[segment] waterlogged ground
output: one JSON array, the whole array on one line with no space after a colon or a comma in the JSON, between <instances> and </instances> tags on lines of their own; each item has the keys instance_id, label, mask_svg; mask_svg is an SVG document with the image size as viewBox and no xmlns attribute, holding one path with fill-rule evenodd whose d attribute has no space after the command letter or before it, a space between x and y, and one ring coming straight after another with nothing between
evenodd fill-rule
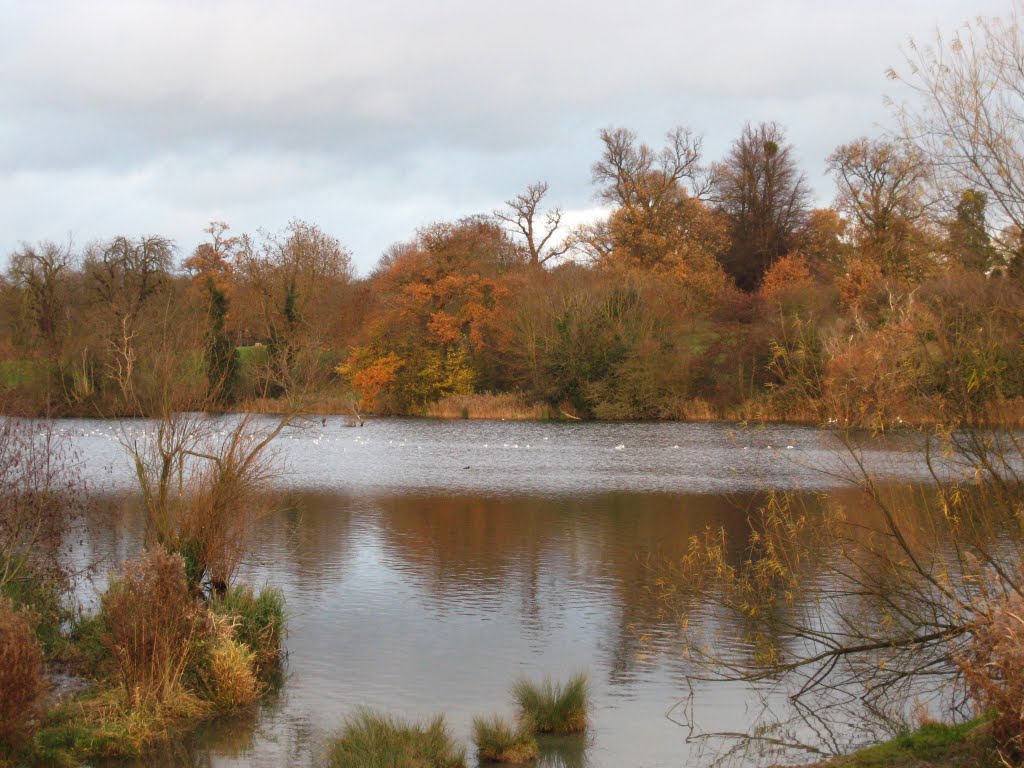
<instances>
[{"instance_id":1,"label":"waterlogged ground","mask_svg":"<svg viewBox=\"0 0 1024 768\"><path fill-rule=\"evenodd\" d=\"M144 765L231 766L313 765L325 739L352 708L364 705L417 718L444 711L456 735L468 743L472 715L512 711L506 690L513 677L589 671L595 687L594 727L586 738L545 741L541 766L682 766L695 759L697 747L687 744L679 703L689 692L677 619L656 596L657 562L681 555L690 536L713 524L742 539L746 512L769 486L804 489L810 504L859 503L841 478L855 475L852 457L830 433L786 425L751 430L723 424L585 424L400 420L373 420L360 430L331 419L285 433L277 445L286 471L279 484L285 509L263 521L242 578L283 588L289 611L288 678L279 696L250 714L206 725L200 732L144 761ZM148 422L61 421L97 494L130 488L133 472L121 442L139 437ZM121 504L111 502L93 514L77 556L113 565L139 549L141 522ZM751 718L744 690L719 686L694 689L693 710L705 730L743 730ZM890 477L921 477L924 471L909 436L874 445L863 458L875 471ZM706 618L724 648L742 633L716 617Z\"/></svg>"}]
</instances>

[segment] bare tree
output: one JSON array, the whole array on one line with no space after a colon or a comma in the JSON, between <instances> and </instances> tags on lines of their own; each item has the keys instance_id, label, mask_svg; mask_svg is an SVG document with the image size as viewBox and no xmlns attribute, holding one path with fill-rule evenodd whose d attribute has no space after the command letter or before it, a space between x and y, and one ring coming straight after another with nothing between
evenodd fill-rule
<instances>
[{"instance_id":1,"label":"bare tree","mask_svg":"<svg viewBox=\"0 0 1024 768\"><path fill-rule=\"evenodd\" d=\"M563 238L559 241L552 241L562 222L563 212L559 207L551 208L541 215L541 204L549 189L548 182L538 182L529 185L525 191L505 203L506 208L494 211L494 215L513 235L521 237L526 245L532 267L539 267L550 261L557 259L573 249L575 242L572 235Z\"/></svg>"},{"instance_id":2,"label":"bare tree","mask_svg":"<svg viewBox=\"0 0 1024 768\"><path fill-rule=\"evenodd\" d=\"M641 207L649 211L657 207L668 197L675 197L681 184L691 197L705 198L711 190L711 176L701 162L702 137L683 127L677 127L666 134L666 145L659 151L640 141L633 131L623 128L605 129L599 134L604 147L602 157L592 168L592 181L600 187L599 196L605 202L625 208Z\"/></svg>"},{"instance_id":3,"label":"bare tree","mask_svg":"<svg viewBox=\"0 0 1024 768\"><path fill-rule=\"evenodd\" d=\"M138 356L136 340L140 333L143 310L151 300L168 282L174 247L170 239L155 234L133 240L122 235L94 249L86 258L85 269L87 281L107 317L109 325L106 339L112 355L108 367L119 387L124 403L130 407L137 407L135 392L135 378Z\"/></svg>"},{"instance_id":4,"label":"bare tree","mask_svg":"<svg viewBox=\"0 0 1024 768\"><path fill-rule=\"evenodd\" d=\"M964 26L950 38L937 31L931 45L912 40L905 54L905 71L889 70L889 77L909 87L916 98L902 103L890 102L899 121L905 138L914 144L933 165L935 185L945 199L951 212L965 189L982 191L995 210L995 228L999 231L1024 231L1024 33L1019 10L1015 9L1006 18L978 18Z\"/></svg>"},{"instance_id":5,"label":"bare tree","mask_svg":"<svg viewBox=\"0 0 1024 768\"><path fill-rule=\"evenodd\" d=\"M42 242L35 246L26 244L12 255L8 272L8 277L13 286L21 292L26 319L31 327L32 333L41 343L48 359L54 363L59 359L67 328L68 295L67 284L73 261L71 243L60 245L53 242Z\"/></svg>"}]
</instances>

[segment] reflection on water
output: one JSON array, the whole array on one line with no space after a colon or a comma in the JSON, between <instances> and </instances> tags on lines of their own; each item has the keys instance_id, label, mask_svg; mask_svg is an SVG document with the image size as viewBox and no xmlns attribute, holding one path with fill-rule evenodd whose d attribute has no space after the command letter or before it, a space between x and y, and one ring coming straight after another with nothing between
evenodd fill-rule
<instances>
[{"instance_id":1,"label":"reflection on water","mask_svg":"<svg viewBox=\"0 0 1024 768\"><path fill-rule=\"evenodd\" d=\"M746 511L759 503L758 488L825 488L836 483L810 466L842 470L842 457L826 433L787 425L745 432L726 425L644 424L560 424L379 420L359 431L333 423L292 432L281 442L281 457L290 469L283 486L287 504L259 525L254 552L239 577L257 584L272 583L285 591L288 611L288 680L275 699L239 716L213 722L141 764L187 766L284 766L313 764L324 741L354 707L363 705L418 719L444 711L455 734L468 744L472 716L498 711L510 715L509 682L518 675L564 677L575 670L588 669L596 692L592 731L584 738L545 738L541 766L679 766L690 758L685 731L665 715L687 693L685 656L679 628L657 597L650 559L682 556L689 538L709 526L724 526L733 541L746 539ZM81 452L92 487L112 494L92 516L77 555L84 561L122 562L139 548L141 522L114 494L130 484L130 467L117 443L118 437L148 428L148 424L76 421L61 423ZM744 731L749 722L745 690L721 686L695 692L695 709L707 728ZM868 457L890 473L912 476L921 470L908 446L896 440ZM710 616L707 622L742 654L745 629ZM831 498L855 505L851 492L831 491ZM822 502L808 494L809 507Z\"/></svg>"},{"instance_id":2,"label":"reflection on water","mask_svg":"<svg viewBox=\"0 0 1024 768\"><path fill-rule=\"evenodd\" d=\"M678 765L688 755L684 731L664 715L685 693L685 664L679 629L658 600L647 558L681 556L690 537L708 525L724 525L734 538L744 538L746 509L758 502L758 496L609 493L582 497L522 496L488 497L428 494L342 496L316 492L293 492L287 509L261 522L254 556L241 576L256 583L273 583L285 590L289 614L288 677L280 697L249 715L209 724L164 756L167 765L268 766L311 764L321 743L351 709L361 704L417 718L444 711L456 735L468 743L472 716L496 711L511 714L507 685L517 675L562 677L578 669L590 669L596 691L594 726L587 739L546 739L542 766ZM105 550L123 559L138 547L138 523L124 517L114 526L105 514L93 521L89 552ZM745 694L738 689L706 691L699 708L704 723L731 729L745 725ZM720 627L723 637L741 638L743 627Z\"/></svg>"}]
</instances>

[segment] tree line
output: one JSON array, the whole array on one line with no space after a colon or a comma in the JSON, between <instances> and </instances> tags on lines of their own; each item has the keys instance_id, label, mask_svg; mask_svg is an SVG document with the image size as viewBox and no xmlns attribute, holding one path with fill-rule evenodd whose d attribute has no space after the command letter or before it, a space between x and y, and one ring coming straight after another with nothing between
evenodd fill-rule
<instances>
[{"instance_id":1,"label":"tree line","mask_svg":"<svg viewBox=\"0 0 1024 768\"><path fill-rule=\"evenodd\" d=\"M568 416L610 418L780 417L872 422L928 419L937 395L955 394L977 410L1016 401L1024 392L1020 339L1024 276L1024 168L1019 149L1020 80L1003 48L1022 39L1016 19L969 25L958 39L910 49L906 77L917 101L895 109L903 132L845 142L826 159L836 193L830 206L813 208L809 184L781 124L747 124L720 161L706 159L700 134L679 126L654 147L624 127L601 131L601 154L592 167L593 190L611 213L594 223L569 229L545 182L533 183L494 212L429 225L387 250L367 278L354 276L350 251L318 225L295 219L282 231L235 235L225 222L211 222L203 242L182 260L174 243L162 236L118 237L77 248L54 242L26 243L12 255L1 285L0 378L10 412L140 414L179 408L322 409L414 414L452 398L502 392Z\"/></svg>"}]
</instances>

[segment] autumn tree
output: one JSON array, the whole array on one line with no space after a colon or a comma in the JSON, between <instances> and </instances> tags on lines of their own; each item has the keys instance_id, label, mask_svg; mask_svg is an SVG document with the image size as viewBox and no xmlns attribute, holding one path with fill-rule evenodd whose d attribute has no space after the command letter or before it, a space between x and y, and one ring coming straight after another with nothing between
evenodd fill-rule
<instances>
[{"instance_id":1,"label":"autumn tree","mask_svg":"<svg viewBox=\"0 0 1024 768\"><path fill-rule=\"evenodd\" d=\"M849 220L851 237L860 254L876 260L884 275L914 279L919 278L927 271L933 254L927 231L925 184L930 171L925 158L911 145L886 140L861 138L835 149L826 162L837 186L836 208Z\"/></svg>"},{"instance_id":2,"label":"autumn tree","mask_svg":"<svg viewBox=\"0 0 1024 768\"><path fill-rule=\"evenodd\" d=\"M791 145L786 141L783 129L777 123L762 123L755 126L747 124L723 161L715 166L714 198L719 208L730 218L731 246L721 259L726 272L735 279L737 286L746 291L756 291L764 274L774 262L794 248L796 233L806 219L809 192L804 174L800 171Z\"/></svg>"},{"instance_id":3,"label":"autumn tree","mask_svg":"<svg viewBox=\"0 0 1024 768\"><path fill-rule=\"evenodd\" d=\"M205 295L207 306L207 325L204 336L204 368L207 381L207 396L213 403L229 403L234 399L240 363L235 344L227 332L226 325L230 302L226 291L233 272L233 259L241 244L240 238L225 236L230 227L226 223L213 221L204 231L210 235L210 240L197 246L192 256L184 262L184 268L193 275L194 283L199 286Z\"/></svg>"},{"instance_id":4,"label":"autumn tree","mask_svg":"<svg viewBox=\"0 0 1024 768\"><path fill-rule=\"evenodd\" d=\"M986 273L997 266L999 259L997 251L993 244L986 218L987 197L984 192L973 190L964 190L956 206L953 219L948 225L948 248L950 257L954 263L968 270Z\"/></svg>"},{"instance_id":5,"label":"autumn tree","mask_svg":"<svg viewBox=\"0 0 1024 768\"><path fill-rule=\"evenodd\" d=\"M612 260L635 268L650 269L686 260L689 255L702 256L708 244L698 242L709 233L707 212L700 201L709 188L706 170L701 163L701 138L681 126L668 133L663 147L659 151L640 141L634 132L624 129L607 129L600 132L603 146L602 158L592 166L592 180L597 185L599 198L615 208L606 222L579 235L587 242L588 250L601 261Z\"/></svg>"},{"instance_id":6,"label":"autumn tree","mask_svg":"<svg viewBox=\"0 0 1024 768\"><path fill-rule=\"evenodd\" d=\"M452 223L435 224L420 231L413 242L390 249L373 275L377 304L364 334L363 343L354 348L341 370L367 405L400 411L454 394L469 394L479 386L495 386L499 382L501 362L497 359L504 327L502 319L508 284L525 264L522 253L499 225L487 217L475 216Z\"/></svg>"},{"instance_id":7,"label":"autumn tree","mask_svg":"<svg viewBox=\"0 0 1024 768\"><path fill-rule=\"evenodd\" d=\"M254 310L253 331L266 346L267 360L261 374L265 395L293 394L319 381L331 368L321 365L321 355L329 351L330 329L335 321L332 316L352 279L351 254L338 240L315 225L295 219L280 234L262 233L259 242L244 236L238 247L236 265L247 288L249 301Z\"/></svg>"},{"instance_id":8,"label":"autumn tree","mask_svg":"<svg viewBox=\"0 0 1024 768\"><path fill-rule=\"evenodd\" d=\"M911 40L902 70L890 69L889 76L911 89L912 98L892 104L905 136L930 163L935 188L944 198L948 212L960 204L963 189L982 192L993 211L995 233L1024 231L1024 71L1024 28L1017 8L1002 18L980 17L961 26L950 38L937 32L931 44ZM1005 244L1007 253L1014 251L1014 243ZM997 245L1003 247L1002 238L997 238Z\"/></svg>"}]
</instances>

